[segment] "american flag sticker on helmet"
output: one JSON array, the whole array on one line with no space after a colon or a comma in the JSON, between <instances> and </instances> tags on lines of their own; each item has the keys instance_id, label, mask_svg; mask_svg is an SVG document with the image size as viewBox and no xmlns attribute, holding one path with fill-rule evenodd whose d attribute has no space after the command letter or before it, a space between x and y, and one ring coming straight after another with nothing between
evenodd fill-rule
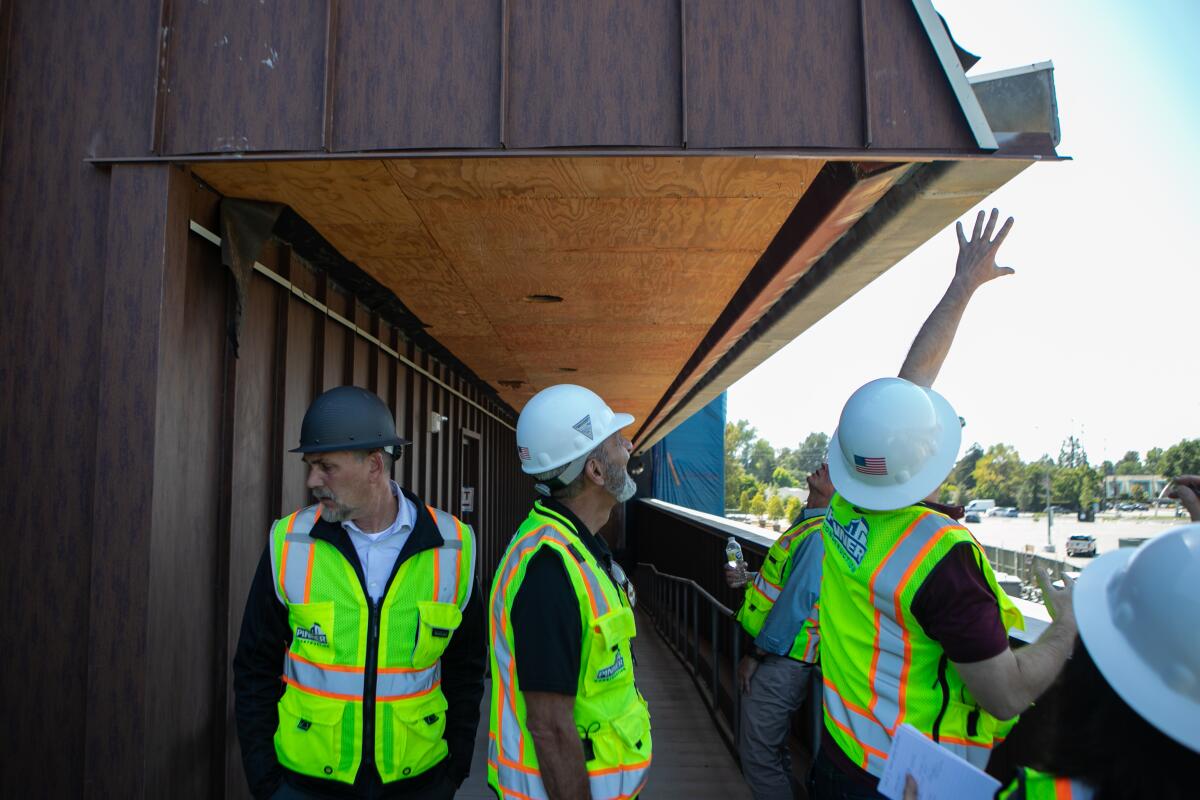
<instances>
[{"instance_id":1,"label":"american flag sticker on helmet","mask_svg":"<svg viewBox=\"0 0 1200 800\"><path fill-rule=\"evenodd\" d=\"M531 456L530 452L528 448L519 446L518 449L519 456L522 461L527 461L531 460Z\"/></svg>"},{"instance_id":2,"label":"american flag sticker on helmet","mask_svg":"<svg viewBox=\"0 0 1200 800\"><path fill-rule=\"evenodd\" d=\"M883 476L888 474L887 470L886 459L881 457L866 457L854 455L855 470L859 473L869 475L878 475Z\"/></svg>"}]
</instances>

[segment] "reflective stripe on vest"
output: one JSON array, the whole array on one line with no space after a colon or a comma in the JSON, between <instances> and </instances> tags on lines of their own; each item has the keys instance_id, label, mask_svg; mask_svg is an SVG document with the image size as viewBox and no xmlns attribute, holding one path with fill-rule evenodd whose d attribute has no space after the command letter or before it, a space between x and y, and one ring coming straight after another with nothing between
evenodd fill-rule
<instances>
[{"instance_id":1,"label":"reflective stripe on vest","mask_svg":"<svg viewBox=\"0 0 1200 800\"><path fill-rule=\"evenodd\" d=\"M761 568L747 588L744 600L736 616L745 631L752 637L757 637L773 607L781 595L783 587L790 579L794 565L792 560L798 543L807 541L809 536L821 536L822 517L813 517L799 522L780 536L768 551ZM816 603L812 615L803 622L793 641L787 654L790 658L812 662L816 661L819 639Z\"/></svg>"},{"instance_id":2,"label":"reflective stripe on vest","mask_svg":"<svg viewBox=\"0 0 1200 800\"><path fill-rule=\"evenodd\" d=\"M956 526L953 521L932 512L926 512L915 519L893 547L872 576L868 585L875 607L875 656L870 668L869 681L872 687L871 713L892 735L900 722L907 688L910 650L908 630L896 622L904 617L900 596L904 585L937 541L941 532Z\"/></svg>"},{"instance_id":3,"label":"reflective stripe on vest","mask_svg":"<svg viewBox=\"0 0 1200 800\"><path fill-rule=\"evenodd\" d=\"M570 575L573 590L577 593L584 618L595 622L594 629L584 629L584 651L592 637L601 635L602 626L625 618L630 626L622 641L633 635L631 610L622 600L622 589L589 559L586 547L573 533L573 525L538 503L526 524L531 526L511 541L494 583L490 610L492 635L493 693L489 738L489 782L502 798L517 800L545 800L549 798L536 765L536 753L520 722L521 697L517 690L516 665L507 617L521 568L538 548L550 548L556 551ZM588 771L591 797L607 800L625 800L639 793L647 780L650 764L650 733L648 726L635 746L627 745L615 755L618 762L628 760L629 753L640 751L645 740L644 759L633 763L615 763L600 757ZM617 702L624 708L610 719L627 719L647 712L633 682L632 663L625 665L628 697ZM575 714L607 694L579 696ZM592 736L615 736L613 725ZM596 669L585 655L581 670ZM580 679L591 681L590 671ZM621 651L628 651L628 643L621 644ZM622 656L614 644L618 660ZM562 531L551 520L563 527Z\"/></svg>"},{"instance_id":4,"label":"reflective stripe on vest","mask_svg":"<svg viewBox=\"0 0 1200 800\"><path fill-rule=\"evenodd\" d=\"M464 611L470 591L462 591L457 578L461 573L464 531L462 524L455 516L427 505L427 507L436 522L444 543L438 550L435 568L436 601L447 603L457 603ZM465 574L473 578L475 571L475 549L470 547L470 558L469 569Z\"/></svg>"},{"instance_id":5,"label":"reflective stripe on vest","mask_svg":"<svg viewBox=\"0 0 1200 800\"><path fill-rule=\"evenodd\" d=\"M287 534L279 554L272 553L273 559L278 565L277 573L279 578L275 585L276 594L281 603L308 603L309 599L314 551L314 541L308 534L321 515L321 505L310 506L293 513L288 520ZM274 548L274 537L272 537L272 548Z\"/></svg>"},{"instance_id":6,"label":"reflective stripe on vest","mask_svg":"<svg viewBox=\"0 0 1200 800\"><path fill-rule=\"evenodd\" d=\"M1095 794L1090 787L1076 780L1054 776L1028 767L1019 768L1017 776L1010 784L996 795L997 800L1092 800Z\"/></svg>"},{"instance_id":7,"label":"reflective stripe on vest","mask_svg":"<svg viewBox=\"0 0 1200 800\"><path fill-rule=\"evenodd\" d=\"M587 585L593 618L607 614L610 608L597 576L577 561L570 551L575 546L553 526L546 525L531 531L512 545L504 572L497 576L501 589L495 593L491 611L494 629L497 633L493 640L494 651L504 688L499 725L499 732L502 749L497 754L497 763L525 769L521 763L524 759L526 745L516 713L515 690L515 665L505 618L506 600L512 582L516 575L523 555L543 544L556 547L567 554L564 564L575 564ZM516 761L510 761L505 757L506 753L516 753Z\"/></svg>"},{"instance_id":8,"label":"reflective stripe on vest","mask_svg":"<svg viewBox=\"0 0 1200 800\"><path fill-rule=\"evenodd\" d=\"M540 772L502 759L494 738L489 738L489 765L496 770L501 789L502 798L512 798L516 800L550 800L541 778ZM623 766L588 773L591 798L605 798L609 800L627 800L636 796L643 788L648 778L650 764L649 760L641 764Z\"/></svg>"},{"instance_id":9,"label":"reflective stripe on vest","mask_svg":"<svg viewBox=\"0 0 1200 800\"><path fill-rule=\"evenodd\" d=\"M960 677L947 663L941 647L924 633L909 607L922 583L940 559L961 543L977 547L969 533L945 516L917 506L890 512L863 512L836 496L826 519L821 612L827 624L840 633L823 653L825 721L832 737L852 760L877 777L882 773L896 728L905 721L976 767L985 766L1002 725L974 702ZM1020 623L1020 615L1001 592L985 562L979 566L998 602L1005 627Z\"/></svg>"}]
</instances>

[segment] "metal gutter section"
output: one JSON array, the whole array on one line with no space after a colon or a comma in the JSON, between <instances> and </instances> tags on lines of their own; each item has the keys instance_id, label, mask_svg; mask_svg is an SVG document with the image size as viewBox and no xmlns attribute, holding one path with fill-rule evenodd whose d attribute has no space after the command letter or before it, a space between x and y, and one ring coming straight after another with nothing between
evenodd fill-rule
<instances>
[{"instance_id":1,"label":"metal gutter section","mask_svg":"<svg viewBox=\"0 0 1200 800\"><path fill-rule=\"evenodd\" d=\"M969 81L990 126L999 139L1013 135L1000 132L1020 132L1024 134L1046 134L1054 147L1061 142L1061 131L1053 73L1053 62L1048 61L971 77Z\"/></svg>"},{"instance_id":2,"label":"metal gutter section","mask_svg":"<svg viewBox=\"0 0 1200 800\"><path fill-rule=\"evenodd\" d=\"M950 36L930 0L912 0L915 9L938 58L952 90L957 98L961 109L980 149L990 151L998 150L999 146L986 117L968 81Z\"/></svg>"},{"instance_id":3,"label":"metal gutter section","mask_svg":"<svg viewBox=\"0 0 1200 800\"><path fill-rule=\"evenodd\" d=\"M1029 161L993 160L913 165L902 181L888 183L885 194L804 273L707 372L693 379L681 399L655 413L654 426L644 426L635 442L635 452L643 453L684 420L940 231L1033 163Z\"/></svg>"}]
</instances>

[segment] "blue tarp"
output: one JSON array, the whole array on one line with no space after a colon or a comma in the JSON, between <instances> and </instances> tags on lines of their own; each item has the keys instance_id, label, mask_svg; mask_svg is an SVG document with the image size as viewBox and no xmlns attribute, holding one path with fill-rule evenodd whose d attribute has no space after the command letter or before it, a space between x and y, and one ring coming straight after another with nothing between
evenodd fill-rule
<instances>
[{"instance_id":1,"label":"blue tarp","mask_svg":"<svg viewBox=\"0 0 1200 800\"><path fill-rule=\"evenodd\" d=\"M696 510L720 516L724 514L724 432L726 420L726 395L723 393L709 404L673 430L652 448L653 481L652 492L655 498Z\"/></svg>"}]
</instances>

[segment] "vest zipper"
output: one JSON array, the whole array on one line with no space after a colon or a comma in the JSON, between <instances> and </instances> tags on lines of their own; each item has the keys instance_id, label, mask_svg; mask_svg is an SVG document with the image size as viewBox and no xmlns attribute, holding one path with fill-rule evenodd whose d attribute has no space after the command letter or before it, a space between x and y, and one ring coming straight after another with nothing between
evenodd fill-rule
<instances>
[{"instance_id":1,"label":"vest zipper","mask_svg":"<svg viewBox=\"0 0 1200 800\"><path fill-rule=\"evenodd\" d=\"M939 658L937 683L934 685L940 685L942 692L942 702L932 728L932 739L935 743L939 742L940 726L942 720L948 708L950 697L950 693L948 683L946 677L946 671L948 659L944 652Z\"/></svg>"},{"instance_id":2,"label":"vest zipper","mask_svg":"<svg viewBox=\"0 0 1200 800\"><path fill-rule=\"evenodd\" d=\"M365 671L363 707L363 766L374 768L375 707L377 690L379 624L381 613L381 601L370 600L369 596L369 619Z\"/></svg>"}]
</instances>

